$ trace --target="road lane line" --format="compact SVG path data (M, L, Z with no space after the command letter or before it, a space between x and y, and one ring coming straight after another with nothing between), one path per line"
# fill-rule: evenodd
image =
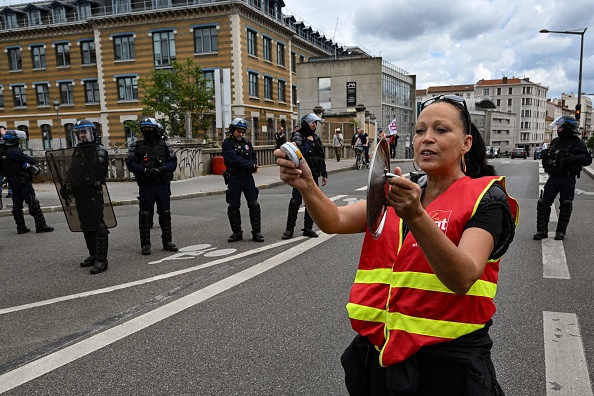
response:
M335 201L342 198L349 196L347 195L336 195L338 196L328 197L331 201ZM298 211L303 213L305 210L306 206L302 206Z
M589 396L593 395L579 327L578 319L576 315L572 313L544 312L543 318L545 350L546 396Z
M0 309L0 315L57 303L111 292L157 281L199 270L245 257L261 252L293 243L307 238L300 236L285 240L269 245L262 246L258 248L254 249L207 263L184 269L148 278L109 287L74 294L41 301Z
M566 279L570 279L570 275L564 249L563 241L554 240L555 232L549 232L548 238L542 239L542 251L543 273L543 278Z
M309 238L302 243L262 262L186 296L176 300L98 334L27 364L0 376L0 393L5 392L50 372L64 365L72 362L144 329L198 304L278 266L300 254L332 238L335 234L320 233L319 238Z

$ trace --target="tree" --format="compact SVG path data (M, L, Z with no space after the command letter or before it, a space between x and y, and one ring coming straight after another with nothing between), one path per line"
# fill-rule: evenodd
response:
M156 118L171 135L207 139L206 131L211 127L215 117L214 89L204 75L200 66L195 63L193 59L187 58L184 63L173 61L170 68L153 70L148 78L139 80L139 85L144 92L141 102L143 106L143 113L147 115L155 114L163 116Z

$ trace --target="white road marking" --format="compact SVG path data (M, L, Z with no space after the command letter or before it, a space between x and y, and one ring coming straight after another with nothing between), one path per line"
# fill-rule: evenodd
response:
M330 197L328 198L332 201L335 201L345 197L347 197L347 195L338 195L336 196ZM303 213L305 210L305 206L303 206L297 211Z
M328 240L335 235L320 233L318 238L309 238L304 242L249 268L195 292L121 324L32 362L0 376L0 394L41 376L67 364L101 349L187 309L236 286L282 264L288 260Z
M579 327L578 318L574 313L560 313L543 311L543 318L545 353L546 391L546 396L589 396L593 395Z
M570 276L564 249L563 241L554 240L555 232L549 232L548 238L542 239L542 251L543 273L543 278L566 279L570 279Z

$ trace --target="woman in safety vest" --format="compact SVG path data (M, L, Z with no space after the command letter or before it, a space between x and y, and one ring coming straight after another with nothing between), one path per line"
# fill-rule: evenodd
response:
M367 231L366 202L338 207L318 189L304 161L298 167L280 150L275 151L282 180L301 192L309 212L321 230L329 234L366 232L357 271L347 307L352 326L358 334L341 358L348 392L353 395L504 395L497 381L490 353L492 341L487 332L492 323L500 260L514 238L519 212L518 203L506 193L504 177L496 176L493 167L487 163L485 145L476 126L472 124L464 98L453 95L440 95L422 103L413 141L414 151L413 167L427 174L415 183L405 177L391 177L387 203L394 210L388 210L383 232L377 240ZM393 173L402 176L402 170L397 167Z

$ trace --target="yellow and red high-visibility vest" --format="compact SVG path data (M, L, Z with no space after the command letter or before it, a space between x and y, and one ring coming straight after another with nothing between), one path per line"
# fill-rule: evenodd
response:
M358 269L347 306L353 329L370 340L380 351L380 365L387 366L403 361L418 351L421 347L449 341L482 328L492 317L495 312L494 298L496 293L500 258L489 260L481 277L464 296L459 296L449 290L435 275L412 234L408 233L403 240L403 221L390 209L380 238L375 241L367 231L363 245ZM496 176L473 179L467 176L458 180L445 192L425 208L436 224L454 244L458 245L465 226L476 211L481 200L492 184L498 181L505 188L505 178ZM506 195L517 227L519 208L516 200Z

